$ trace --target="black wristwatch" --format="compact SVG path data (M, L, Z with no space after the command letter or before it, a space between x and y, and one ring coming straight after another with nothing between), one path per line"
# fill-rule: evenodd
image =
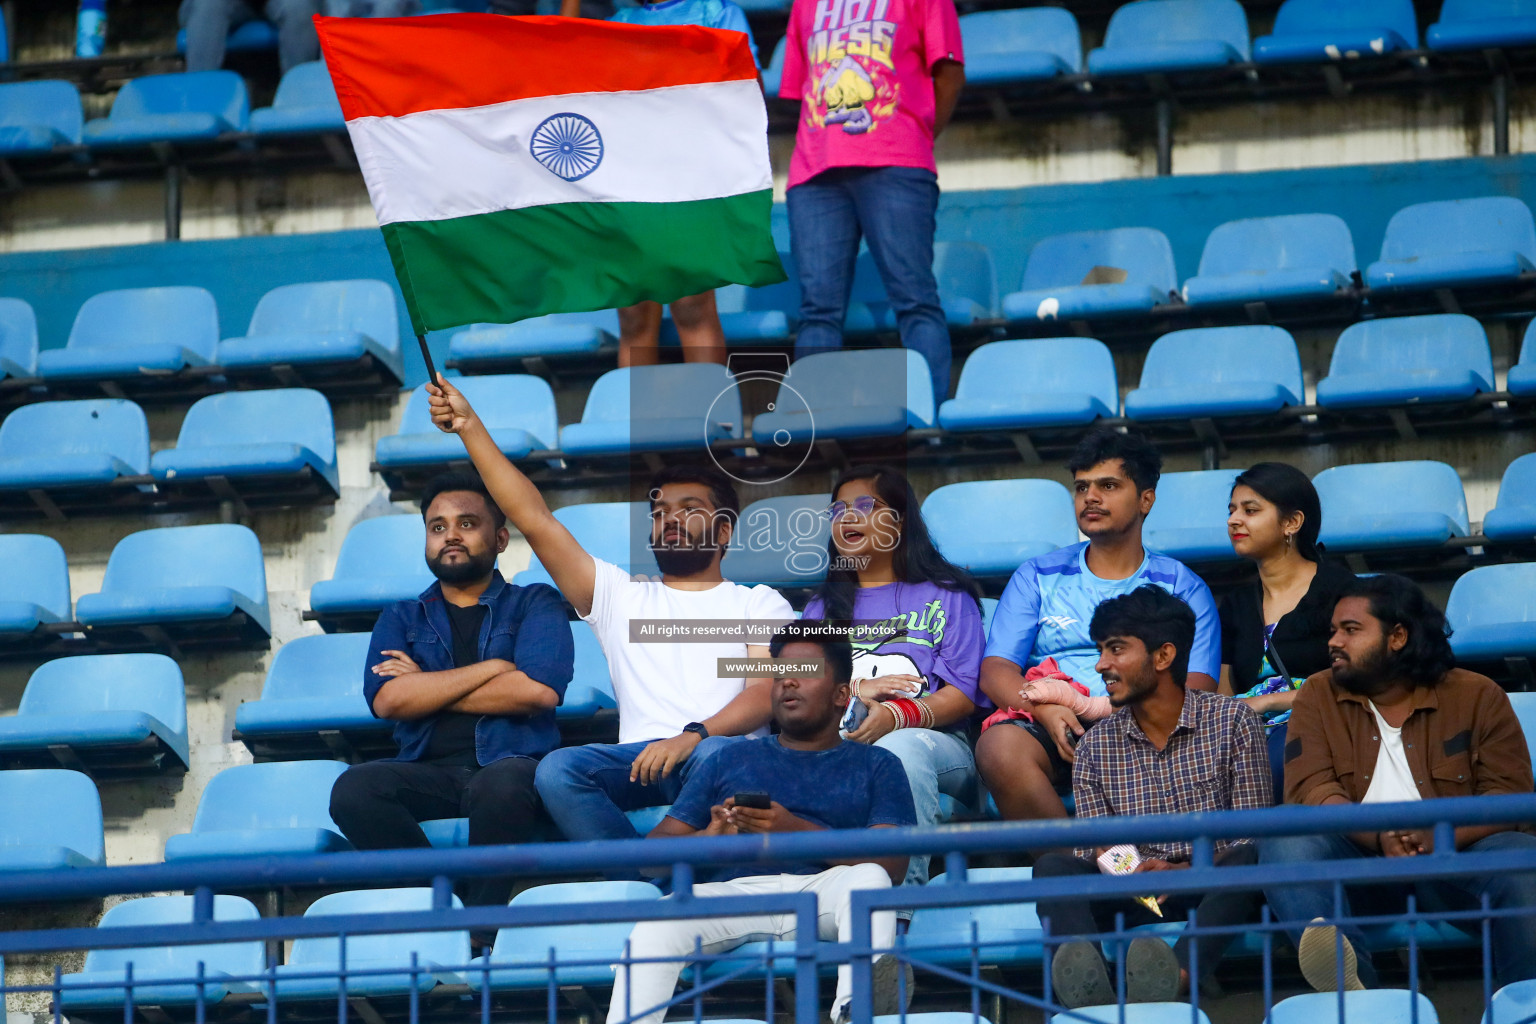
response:
M710 738L710 733L706 726L699 722L691 722L683 727L683 732L696 734L702 740Z

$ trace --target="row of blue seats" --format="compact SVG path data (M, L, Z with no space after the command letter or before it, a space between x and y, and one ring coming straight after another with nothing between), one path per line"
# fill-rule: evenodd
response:
M1416 203L1397 212L1389 222L1379 259L1360 272L1349 225L1333 214L1302 214L1237 220L1220 225L1208 236L1196 275L1180 288L1171 243L1161 231L1140 226L1046 237L1033 245L1018 289L999 300L991 252L975 242L948 242L935 245L934 269L947 320L952 329L972 329L995 319L1017 324L1142 317L1185 309L1200 312L1239 310L1250 304L1292 305L1453 289L1495 289L1519 284L1536 270L1536 221L1526 203L1508 196ZM479 325L454 333L449 340L449 364L471 372L527 358L589 354L617 345L617 313L610 311L556 314L511 325ZM792 280L766 288L727 287L716 293L728 345L788 340L797 324L800 298L792 259L780 253ZM864 252L857 264L845 329L851 337L894 330L896 322L873 258ZM1353 283L1359 276L1367 287L1362 293Z
M1113 12L1102 46L1089 52L1085 62L1079 26L1070 11L1052 6L981 12L961 17L968 84L1002 85L1043 80L1082 73L1105 77L1207 69L1248 62L1264 65L1352 61L1419 49L1420 35L1413 0L1284 0L1270 33L1251 41L1246 14L1238 0L1135 0ZM1423 40L1431 52L1445 53L1536 46L1536 5L1518 0L1445 0Z
M371 361L395 385L404 379L395 287L382 281L365 279L292 284L272 289L260 298L245 335L221 340L217 304L210 291L189 285L111 290L91 296L79 309L64 347L40 350L35 313L26 301L0 297L0 375L57 384L165 376L191 369L237 377L249 374L269 374L272 367L352 366Z
M102 636L152 627L180 636L266 644L271 628L261 544L251 530L235 523L139 530L120 541L110 555L101 591L71 602L65 553L55 540L27 535L0 536L6 564L16 567L0 587L0 635L14 641L48 628L75 622ZM1327 513L1322 540L1339 551L1434 550L1471 532L1461 481L1452 467L1431 461L1338 466L1319 473L1316 481ZM1004 576L1025 559L1077 541L1069 494L1060 484L1040 480L995 480L946 485L931 493L923 505L939 542L951 558L984 576ZM317 583L311 593L312 616L324 624L376 612L389 602L413 597L431 582L419 559L425 537L419 516L403 515L366 519L349 531L337 559L334 579ZM736 581L810 587L824 571L826 532L822 494L762 499L744 509L737 541L725 558L724 573ZM1149 545L1193 563L1232 560L1223 517L1234 469L1166 474L1149 526ZM656 572L648 559L644 505L620 502L565 506L555 514L593 553L637 572ZM1489 542L1528 545L1536 538L1536 456L1523 456L1507 468L1496 505L1482 526ZM536 560L518 582L549 582ZM1377 498L1386 492L1401 498L1394 510L1381 511Z
M121 491L131 487L147 506L169 496L199 494L216 501L237 497L251 506L276 507L334 499L340 491L333 417L325 395L310 389L276 389L223 393L202 397L188 409L175 446L151 453L147 416L139 405L125 399L93 399L39 403L13 409L0 424L0 514L30 505L38 493L56 509L141 508L121 500Z
M101 153L159 143L203 143L248 133L257 140L293 135L345 131L345 121L329 75L321 61L296 65L282 77L272 106L251 111L245 81L233 71L212 71L151 75L131 80L120 89L107 117L85 121L76 85L62 80L41 80L0 85L0 158L28 158L62 153L81 155L80 146Z
M513 375L460 378L457 383L484 417L509 459L556 449L566 458L585 459L695 449L748 438L761 448L829 439L899 436L908 430L938 427L953 434L1010 432L1083 426L1121 414L1120 388L1112 355L1106 344L1089 337L989 342L972 351L960 373L955 397L934 408L926 363L898 349L852 350L813 354L791 364L766 412L757 413L748 432L740 392L731 371L714 364L667 364L607 371L593 384L579 422L558 427L553 390L539 377ZM1135 422L1264 417L1306 406L1302 363L1294 336L1279 326L1251 325L1180 330L1162 336L1150 346L1138 386L1124 395L1124 416ZM1346 328L1333 348L1328 375L1316 384L1317 408L1332 413L1412 407L1416 412L1496 392L1489 339L1479 322L1463 313L1367 320ZM378 442L375 467L388 479L413 466L442 464L457 455L456 441L434 430L424 387L410 398L398 434ZM1536 399L1536 329L1529 327L1519 361L1507 371L1507 392L1516 399Z

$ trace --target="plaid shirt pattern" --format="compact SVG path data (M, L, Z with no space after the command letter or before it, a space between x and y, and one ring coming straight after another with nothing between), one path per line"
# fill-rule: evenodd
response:
M1126 816L1260 808L1272 805L1273 787L1261 718L1243 702L1212 692L1187 690L1181 715L1163 750L1157 750L1146 737L1127 706L1087 731L1077 749L1072 781L1077 817ZM1189 860L1192 848L1189 842L1141 845L1138 849L1142 859ZM1216 856L1248 839L1228 839L1215 843ZM1077 848L1076 855L1092 860L1096 854L1091 848Z

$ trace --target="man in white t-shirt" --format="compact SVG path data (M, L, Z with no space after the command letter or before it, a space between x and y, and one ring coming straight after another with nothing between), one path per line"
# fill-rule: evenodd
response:
M536 785L547 809L568 840L638 837L624 812L673 802L691 770L727 737L762 735L772 713L769 677L720 677L718 659L768 658L767 642L632 642L630 620L726 620L774 626L794 618L789 602L771 588L741 586L724 580L719 567L736 523L740 503L728 478L715 469L675 466L656 475L649 490L652 517L651 544L662 580L633 580L622 568L589 555L551 512L537 487L503 455L461 392L440 377L438 386L428 385L431 414L438 428L459 435L491 494L577 612L591 626L605 654L619 708L620 743L561 748L545 756L536 772Z

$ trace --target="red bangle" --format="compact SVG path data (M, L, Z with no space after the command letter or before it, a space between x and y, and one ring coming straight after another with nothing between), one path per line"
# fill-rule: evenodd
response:
M904 728L916 727L921 718L921 712L914 700L907 698L898 698L888 702L898 713L902 719Z

